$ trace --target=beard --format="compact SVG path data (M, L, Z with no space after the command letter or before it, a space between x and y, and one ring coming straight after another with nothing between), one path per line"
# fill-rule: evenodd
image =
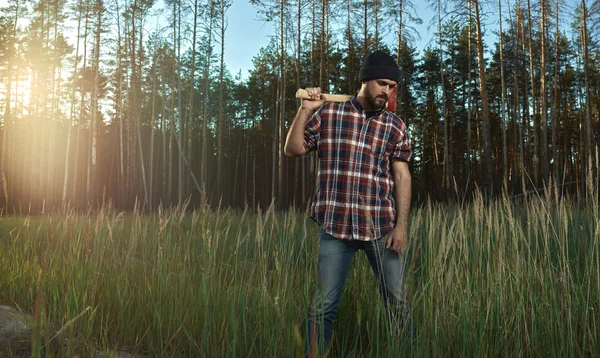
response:
M379 110L385 108L386 104L388 100L388 96L384 94L374 96L369 92L366 93L366 98L367 102L372 109Z

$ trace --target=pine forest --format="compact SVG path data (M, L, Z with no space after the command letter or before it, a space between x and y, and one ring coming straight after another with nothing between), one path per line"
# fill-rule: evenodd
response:
M358 72L362 59L374 49L383 49L397 58L401 71L396 112L410 128L413 151L411 166L415 202L469 199L479 189L488 196L518 197L552 188L561 194L583 199L598 179L598 141L600 130L600 47L595 30L600 19L598 3L529 0L469 1L431 1L426 5L434 17L422 20L417 9L426 6L407 0L394 1L322 0L287 1L251 0L260 18L272 31L271 42L252 57L253 66L247 76L229 71L223 55L237 44L225 42L231 0L154 1L150 0L5 0L0 11L0 180L3 189L0 206L7 213L35 213L50 208L96 208L108 202L125 211L138 205L147 210L189 202L236 208L266 208L273 202L277 208L305 207L313 192L318 158L314 152L294 160L283 155L284 138L299 105L294 92L299 88L318 85L327 93L355 94L360 87ZM416 25L428 25L434 35L418 50L414 44L421 36Z

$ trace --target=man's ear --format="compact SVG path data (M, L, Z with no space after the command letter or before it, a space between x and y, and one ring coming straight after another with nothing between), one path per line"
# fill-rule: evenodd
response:
M389 112L396 113L397 105L397 86L395 86L390 93L388 100L386 104L387 109Z

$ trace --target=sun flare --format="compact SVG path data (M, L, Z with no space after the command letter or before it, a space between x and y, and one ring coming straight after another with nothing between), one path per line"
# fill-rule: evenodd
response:
M10 108L17 111L19 113L28 114L30 110L31 100L35 92L33 88L32 74L30 69L21 69L18 76L12 79L10 89L10 93L8 93L9 89L7 85L3 83L0 87L0 100L5 106L10 94Z

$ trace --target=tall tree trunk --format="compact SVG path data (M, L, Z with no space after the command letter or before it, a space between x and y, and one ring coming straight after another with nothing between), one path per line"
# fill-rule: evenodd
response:
M590 79L590 70L588 48L587 17L588 15L585 0L582 0L581 4L582 10L582 18L581 35L583 51L584 90L585 96L585 126L583 131L584 155L581 160L581 167L584 168L582 172L582 178L585 178L585 169L591 170L592 162L592 139L591 116L591 106ZM593 184L586 182L584 187L586 187Z
M305 200L306 184L305 169L306 161L304 157L300 157L295 159L296 163L295 184L295 193L297 193L298 187L298 181L300 181L300 197L296 205L303 205ZM301 63L300 65L301 57L301 29L302 1L298 0L297 19L297 38L296 42L297 46L296 56L296 83L299 88L301 85ZM297 100L297 106L299 107L301 104L301 100ZM300 167L301 176L298 175L298 164ZM350 46L349 49L350 52Z
M472 148L472 94L471 90L472 82L472 21L472 5L470 1L467 2L468 10L468 62L467 69L468 67L467 82L467 108L468 106L467 115L467 158L465 162L465 169L467 180L465 184L468 184L471 179L471 170Z
M102 15L104 10L101 0L97 0L95 5L96 17L95 44L93 64L93 80L91 96L91 152L90 161L91 167L90 178L88 178L89 187L88 188L88 205L94 203L97 198L98 189L97 185L97 152L98 130L98 120L97 115L99 111L98 106L99 67L100 63L100 38L102 27Z
M201 162L202 174L202 181L201 179L202 190L205 191L208 179L208 169L209 165L208 160L209 157L208 152L208 128L209 114L208 110L209 104L210 80L210 63L212 59L212 37L215 6L214 2L211 2L209 17L209 23L207 31L208 37L207 45L208 51L206 58L206 62L204 70L205 89L204 98L203 118L202 145L202 158Z
M559 0L556 0L555 13L556 11L555 24L555 60L553 86L554 94L553 98L551 132L552 157L553 163L552 165L553 177L554 182L560 190L561 188L561 179L559 174L560 160L558 153L557 124L559 119L560 109L559 95L560 73L559 69L560 65L559 56L560 39L559 26L559 20L560 4Z
M403 15L404 9L403 4L403 0L399 0L398 11L399 20L398 23L397 50L397 60L400 64L401 60L403 51L407 48L407 44L403 36L404 36L403 30L404 26L403 21ZM403 66L399 66L400 68L400 81L397 85L398 87L397 91L396 104L397 112L399 116L403 121L407 122L408 118L407 119L403 110L404 106L401 105L401 94L405 92L406 88L406 82L404 76L404 70Z
M248 203L248 195L251 191L248 185L249 181L249 177L248 172L250 153L252 149L250 142L250 137L246 131L244 134L245 143L244 148L245 148L244 152L245 156L244 161L244 176L242 182L243 186L242 187L242 191L244 194L244 202L245 210Z
M196 48L197 29L198 7L198 0L194 0L193 22L192 45L191 75L190 82L189 90L190 92L188 106L189 115L188 118L188 122L186 126L188 133L188 148L190 150L187 152L191 154L191 148L192 127L194 115L194 100L195 90Z
M226 26L225 14L227 7L225 0L221 0L220 4L221 26L220 40L221 46L219 80L219 117L217 127L218 152L217 155L217 187L216 191L218 196L222 198L224 193L223 192L222 180L223 176L223 136L225 129L224 100L223 96L224 88L224 75L225 65L224 61L225 41L225 32L227 25ZM225 204L228 204L228 197L225 195ZM228 190L226 194L230 193Z
M177 5L178 1L176 0L173 3L173 44L172 75L172 82L170 112L169 138L168 155L168 188L167 192L169 203L173 203L173 146L174 148L173 139L177 134L175 132L175 117L176 109L175 107L176 93L178 89L177 82L178 76L177 57L178 59L177 48Z
M379 33L380 24L381 20L379 14L379 10L380 4L378 0L373 0L373 14L374 12L372 19L373 19L375 24L374 43L374 48L378 50L380 46L379 42L380 32Z
M316 58L315 54L317 50L317 37L316 33L317 25L317 19L316 4L318 0L312 0L312 14L311 18L312 22L311 31L311 45L310 68L310 78L311 86L313 86L317 83L315 58ZM308 168L308 176L311 183L313 182L316 174L315 167L316 167L315 150L307 154ZM319 87L321 84L319 81Z
M549 175L548 150L548 127L547 112L548 114L547 101L546 74L546 23L547 17L546 0L540 0L541 10L540 28L541 48L541 63L540 76L541 86L540 90L541 108L540 116L541 136L541 159L542 179L544 186L548 185Z
M354 57L354 50L352 34L351 13L351 0L347 0L347 15L346 36L348 47L348 64L346 70L347 83L348 89L348 94L353 93L354 89L354 74L356 69L351 67L351 61Z
M33 66L31 85L31 90L36 89L42 94L35 97L35 102L31 112L34 125L33 131L35 140L32 146L28 148L31 152L30 161L32 182L30 186L29 204L35 204L41 197L43 206L45 203L45 190L43 189L42 172L47 163L42 158L41 154L47 150L46 146L45 133L40 130L39 126L46 112L47 94L47 68L44 66ZM48 13L50 13L48 1L42 0L40 13L41 19L39 43L41 54L45 55L49 54L49 23L50 21Z
M167 185L167 161L168 163L167 154L167 112L167 106L165 105L167 100L166 96L167 92L167 81L168 75L165 66L160 66L162 67L161 76L161 85L162 101L163 105L161 107L161 133L162 137L161 146L162 157L161 164L161 181L162 185L160 198L161 204L166 201ZM166 62L166 60L161 60L161 63Z
M75 144L75 158L73 174L73 198L76 199L79 197L78 193L78 189L80 186L78 180L78 176L79 170L78 170L80 146L81 127L85 117L85 90L86 92L85 83L83 76L87 67L87 37L88 33L89 11L89 5L85 2L85 20L83 42L83 60L81 73L80 92L79 122L77 126L77 132Z
M482 123L483 149L482 186L489 195L491 195L493 186L494 185L492 175L493 171L492 162L492 151L491 134L487 92L487 83L484 59L484 52L482 35L483 31L481 27L479 0L472 0L474 5L477 41L478 62L480 90L481 94L481 103L482 109L481 113L482 119Z
M275 111L273 115L272 141L271 156L272 154L271 171L271 201L276 200L277 192L276 193L277 185L276 177L277 173L277 168L278 160L277 162L278 146L278 132L279 119L278 121L280 103L278 99L280 98L281 85L281 81L278 81L277 84L275 98L276 98Z
M285 164L284 159L285 158L283 145L284 145L283 139L284 135L285 120L286 78L285 63L286 59L285 48L285 40L284 36L286 0L280 0L280 35L279 33L280 41L280 74L281 88L279 100L280 104L279 120L278 147L279 164L278 167L278 194L280 198L279 203L279 207L282 207L287 204L284 202L285 198L283 189L284 165Z
M124 137L123 133L124 127L123 123L124 119L123 107L123 99L122 88L123 84L122 63L122 57L121 50L122 44L120 19L121 15L119 8L119 0L115 0L116 8L117 34L117 50L116 54L117 60L117 85L115 103L115 116L118 122L119 130L119 173L118 188L119 198L121 206L125 206L127 199L126 181L124 167Z
M532 176L527 173L531 168L530 164L533 159L533 155L531 155L529 147L531 142L529 130L530 124L530 119L529 90L528 83L532 85L531 81L533 77L531 76L532 72L528 71L530 75L529 80L525 80L528 66L528 60L526 44L524 19L525 15L520 5L520 0L517 3L517 9L518 13L517 18L517 25L519 29L521 52L523 55L523 64L522 68L523 86L522 97L523 101L522 106L522 113L520 125L520 154L522 163L521 166L521 183L522 191L526 194L526 181Z
M522 142L522 132L517 130L518 125L521 123L520 108L519 103L520 99L519 90L519 78L518 74L520 70L519 65L520 51L520 43L518 19L520 9L518 4L515 9L517 19L514 21L511 14L510 7L508 12L513 36L512 37L514 55L513 64L513 94L512 98L513 102L512 109L513 114L512 123L512 131L511 150L512 154L511 159L511 174L512 189L513 193L517 191L518 187L518 180L516 180L518 171L518 163L522 163L522 152L517 155L517 150L522 150L522 146L518 144Z
M74 125L75 105L76 81L73 81L71 88L69 122L67 128L67 140L65 154L65 168L63 180L62 205L63 210L66 210L67 200L67 191L69 180L69 170L71 149L70 151L72 132L72 128ZM78 0L77 10L78 9L76 46L75 57L73 63L73 74L77 73L79 54L79 50L81 23L82 16L81 12L82 0ZM118 11L118 5L117 7L117 13Z
M321 25L320 50L320 74L319 83L322 90L327 91L327 70L325 65L327 56L328 49L327 32L327 28L326 24L327 18L326 14L329 0L322 0Z
M312 13L311 20L312 18L311 35L311 40L310 63L310 78L311 86L314 86L316 83L315 65L316 39L316 30L317 26L316 13L316 2L319 0L312 0Z
M145 168L144 154L141 137L142 137L140 120L139 115L136 121L137 138L141 169L143 189L144 189L144 197L143 204L146 209L149 209L148 197L149 197L148 191L147 178Z
M142 84L142 76L141 71L143 63L143 35L144 31L143 14L140 14L139 38L138 45L139 68L140 70L136 80L137 86L135 90L136 106L136 122L137 130L138 146L140 161L140 165L142 177L142 181L144 192L144 198L143 202L146 209L149 209L149 205L148 201L149 197L148 188L148 182L146 172L146 167L142 142L141 121L141 115L143 111L142 94L141 86Z
M501 112L502 130L503 152L503 189L508 191L508 177L509 171L507 154L508 150L507 145L506 114L505 116L506 106L505 100L506 94L506 90L504 70L503 43L502 11L501 2L503 0L498 0L498 9L500 37L499 41L500 59L501 81Z
M329 91L330 82L329 77L329 68L330 68L329 64L330 60L329 51L329 38L330 30L329 32L330 23L329 18L330 20L330 15L329 11L330 11L329 0L324 0L326 6L325 7L325 46L326 52L324 69L325 71L324 75L325 83L325 90Z
M370 19L368 15L368 7L369 1L365 0L363 3L363 58L365 58L369 53L368 27L368 23Z
M529 54L529 64L531 88L531 95L532 117L534 123L532 133L532 166L534 185L538 186L539 160L539 149L538 138L539 118L537 109L536 94L535 89L536 85L535 80L535 70L533 58L533 36L532 32L533 24L531 14L530 0L527 0L528 20L528 30L529 34L528 38Z
M57 165L50 165L58 155L54 152L56 147L55 141L51 139L58 135L56 120L58 109L58 105L61 94L62 53L60 47L53 46L51 50L57 62L52 65L51 75L52 79L50 95L51 95L50 111L50 130L45 133L48 145L46 153L46 174L45 193L49 207L54 207L55 201L55 184L57 169ZM57 1L53 3L53 43L57 45L59 32L58 30L59 18L62 11L60 2Z
M579 35L582 42L582 56L577 56L577 73L584 73L584 85L577 88L578 101L585 107L579 111L579 115L578 132L579 134L577 142L578 146L577 150L573 149L575 153L573 162L575 162L574 169L579 197L584 198L585 196L585 168L586 164L585 141L585 118L588 114L588 99L586 98L589 84L586 77L586 71L582 62L586 62L585 46L583 46L583 26L581 26Z
M6 104L2 137L2 153L0 159L0 198L0 202L4 203L5 212L9 210L8 195L9 191L6 177L7 159L7 155L11 148L9 144L9 139L11 138L12 118L11 110L13 73L13 67L15 64L15 47L17 39L17 34L18 28L17 26L20 15L20 5L19 0L17 0L14 5L15 14L13 20L13 27L9 36L7 66ZM18 80L18 75L16 76Z
M13 57L14 45L11 40L10 47L11 45L11 52L7 62L7 84L6 105L2 135L2 153L0 159L0 183L1 181L0 190L0 202L4 202L3 208L8 212L8 196L4 194L8 192L8 184L6 180L5 165L7 153L10 147L8 144L8 140L10 136L9 132L12 124L10 124L11 118L11 109L12 77ZM12 33L16 35L16 32Z
M125 169L126 189L128 194L128 198L127 202L130 203L132 198L136 198L138 186L135 167L136 158L134 150L133 135L133 121L131 112L133 97L131 85L131 71L129 66L126 66L124 83L128 84L126 91L126 97L124 101L124 106L125 112L124 119L126 120L124 130L125 128L125 136L124 134L126 152L125 163ZM131 42L130 38L131 34L129 23L125 21L125 35L126 53L124 57L129 63L131 54Z
M443 151L443 157L444 159L442 184L444 189L444 195L446 195L450 187L450 180L451 170L449 164L449 151L450 153L448 134L448 113L446 99L446 88L444 68L443 43L442 39L441 16L441 11L442 7L441 0L438 0L437 11L437 15L438 44L440 64L441 91L442 113L443 133L444 146Z
M148 206L151 211L154 206L154 162L155 140L156 107L156 99L157 95L156 80L157 75L156 73L157 61L156 46L154 46L154 52L152 58L152 90L151 94L152 98L150 126L150 137L149 164L149 172L148 195Z
M178 173L177 177L178 185L178 204L180 208L183 203L184 177L184 164L185 154L183 146L182 148L184 128L183 104L182 99L183 92L182 88L181 63L181 12L182 14L181 0L177 1L178 10L177 15L178 19L177 24L177 50L176 54L177 68L177 88L180 89L177 93L178 105L178 122L177 135L176 139L178 148Z

